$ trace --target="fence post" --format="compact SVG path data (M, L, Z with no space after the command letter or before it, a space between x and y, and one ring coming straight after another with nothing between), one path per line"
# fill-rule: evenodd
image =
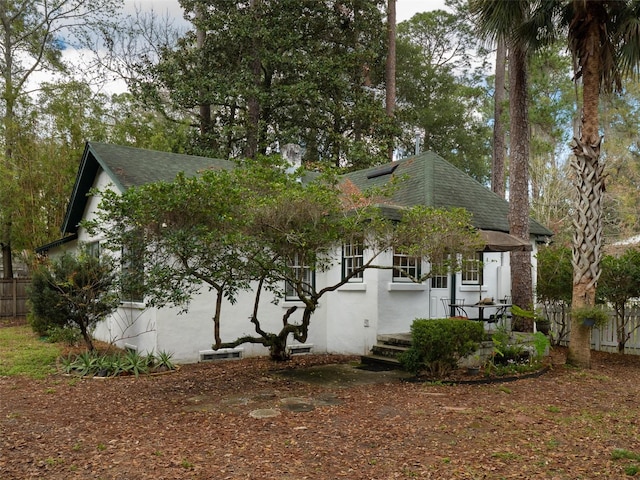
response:
M17 279L14 278L12 284L13 307L13 318L17 317Z

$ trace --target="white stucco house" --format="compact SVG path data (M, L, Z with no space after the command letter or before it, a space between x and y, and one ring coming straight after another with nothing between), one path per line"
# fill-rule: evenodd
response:
M473 214L473 223L483 234L487 244L482 256L482 268L430 279L421 285L394 276L393 270L377 269L366 270L361 277L324 296L312 319L307 343L292 348L316 353L367 354L380 335L409 331L412 321L417 318L441 318L450 315L446 305L454 299L470 304L487 297L501 299L510 296L509 249L530 250L535 279L535 253L539 243L547 241L553 233L531 218L530 226L531 238L528 244L508 235L508 203L437 155L426 153L380 166L354 172L343 176L361 189L386 183L396 174L406 178L390 200L396 206L424 205L436 207L463 207ZM90 142L85 148L62 228L63 238L39 248L37 252L51 255L78 248L82 243L99 252L101 238L93 237L80 225L81 220L94 218L100 199L98 195L87 195L91 189L114 189L120 193L131 187L161 180L171 182L180 171L190 176L208 168L233 168L233 163L222 160ZM268 352L262 345L246 344L238 348L214 352L211 348L213 341L213 311L214 293L204 290L191 301L188 312L180 314L177 308L148 308L142 303L122 303L118 311L99 325L94 334L96 338L143 352L172 352L176 361L184 363L224 357L262 355ZM248 320L253 308L253 292L239 295L236 304L225 304L222 311L221 334L223 341L231 341L254 330ZM295 298L285 298L274 305L267 294L260 305L264 329L278 330L284 310L297 303ZM338 283L343 271L339 261L335 268L315 275L317 285ZM344 259L344 252L337 251L337 258ZM422 264L414 268L428 269L430 265Z

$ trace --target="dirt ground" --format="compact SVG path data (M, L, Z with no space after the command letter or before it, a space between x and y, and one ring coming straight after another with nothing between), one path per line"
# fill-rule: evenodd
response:
M505 383L451 386L403 381L396 373L354 370L352 358L329 356L298 356L288 365L270 363L266 358L182 366L178 372L161 376L96 380L55 375L41 381L15 377L0 377L0 479L57 479L351 479L609 479L626 478L640 462L636 458L616 459L616 450L640 458L640 358L593 352L593 370L583 371L564 366L564 351L555 349L553 367L542 376ZM339 363L329 374L323 365Z

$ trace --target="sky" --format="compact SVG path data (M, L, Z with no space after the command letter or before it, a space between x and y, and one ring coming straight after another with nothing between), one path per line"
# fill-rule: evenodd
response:
M182 15L178 0L125 0L125 10L128 12L135 12L135 5L144 11L152 10L161 15L167 13L172 17L182 18ZM415 13L445 8L445 0L397 0L396 7L397 23L410 19Z
M175 19L174 26L181 27L180 22L184 16L178 0L124 0L124 12L127 14L134 14L137 10L143 12L148 12L152 11L161 17L167 16L170 19ZM410 19L415 14L421 12L439 9L445 9L445 0L397 0L396 9L397 23ZM117 80L106 84L104 88L107 93L114 93L126 90L125 82ZM68 58L72 58L78 52L67 51ZM46 75L41 78L36 76L39 81L47 80ZM190 27L185 21L185 29Z

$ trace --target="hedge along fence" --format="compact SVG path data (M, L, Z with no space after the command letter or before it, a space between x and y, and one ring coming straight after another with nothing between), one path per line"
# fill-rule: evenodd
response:
M401 364L410 372L416 374L425 369L434 376L441 376L457 366L458 360L475 352L478 348L485 335L483 322L473 322L466 319L416 319L411 326L412 347L400 356Z
M15 278L11 279L0 279L0 317L23 317L27 315L27 286L31 283L31 278Z

